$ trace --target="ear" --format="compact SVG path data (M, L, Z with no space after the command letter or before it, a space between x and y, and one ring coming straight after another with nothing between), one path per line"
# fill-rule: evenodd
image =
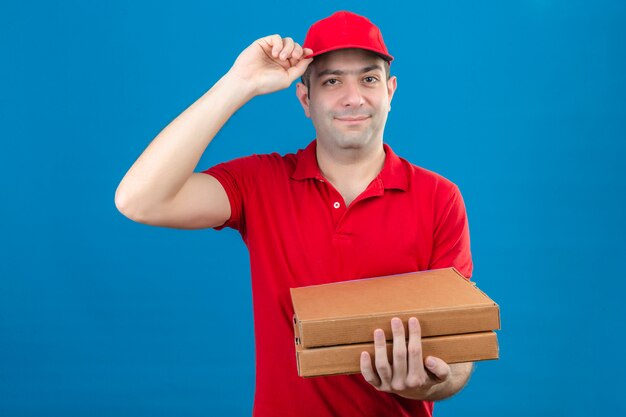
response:
M310 118L309 104L308 89L302 82L298 82L296 85L296 94L300 103L302 106L304 110L305 114L307 118Z
M389 103L389 111L391 108L391 103L392 99L397 87L397 77L395 76L391 76L389 80L387 80L388 97Z

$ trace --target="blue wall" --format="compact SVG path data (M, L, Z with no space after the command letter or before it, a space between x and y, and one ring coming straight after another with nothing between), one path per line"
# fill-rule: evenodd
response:
M236 232L165 230L137 224L117 213L113 193L124 174L158 131L207 90L230 66L240 51L257 38L275 32L302 41L308 25L340 8L367 15L382 28L399 84L384 138L396 152L415 163L445 175L460 186L468 208L475 265L474 280L501 305L503 328L499 333L501 360L481 363L463 393L436 406L437 416L624 415L626 407L617 397L626 387L626 373L622 349L624 280L621 265L626 257L624 206L626 191L626 2L545 0L509 1L328 2L323 4L242 1L232 5L205 1L149 2L36 2L0 5L0 188L0 416L153 416L250 415L254 386L254 339L247 253ZM253 100L230 120L199 164L198 171L226 159L253 153L290 152L306 145L315 135L295 98L293 88Z

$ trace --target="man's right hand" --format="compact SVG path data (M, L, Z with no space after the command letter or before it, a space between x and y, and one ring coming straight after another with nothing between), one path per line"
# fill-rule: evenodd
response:
M254 95L266 94L287 88L295 80L303 74L313 58L303 58L313 53L312 49L302 47L291 38L287 37L283 38L278 35L271 35L255 41L239 55L228 74L234 76L249 87Z

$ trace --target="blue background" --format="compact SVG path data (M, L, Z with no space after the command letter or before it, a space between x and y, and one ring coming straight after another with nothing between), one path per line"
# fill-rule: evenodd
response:
M479 363L467 389L435 407L437 416L624 415L626 407L618 397L626 387L623 346L625 230L626 82L626 1L509 1L325 2L321 4L245 1L235 3L202 1L150 2L5 2L0 8L0 171L0 416L157 416L250 415L254 388L254 339L247 252L236 231L186 231L156 228L131 222L115 210L114 191L124 174L157 133L213 84L252 40L275 32L302 41L309 24L343 8L369 16L382 30L395 60L391 70L398 78L398 88L384 137L396 152L414 163L445 175L460 186L468 208L475 265L474 281L502 306L501 360ZM293 88L253 100L230 120L201 160L197 171L235 157L255 153L295 151L314 138L314 130L297 102Z

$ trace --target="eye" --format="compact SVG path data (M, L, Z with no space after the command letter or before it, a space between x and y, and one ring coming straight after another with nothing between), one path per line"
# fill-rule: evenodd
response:
M339 81L336 79L332 78L325 80L323 84L326 85L336 85Z
M365 83L374 83L379 80L378 79L378 78L374 76L365 76L364 79Z

